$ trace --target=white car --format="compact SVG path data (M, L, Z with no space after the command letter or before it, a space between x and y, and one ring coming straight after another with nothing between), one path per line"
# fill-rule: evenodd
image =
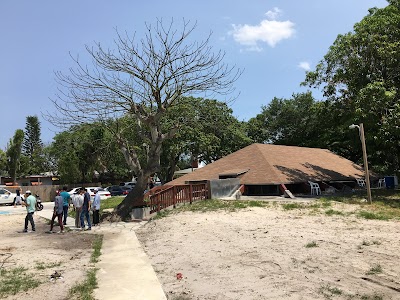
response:
M93 200L95 195L94 190L97 189L100 196L100 199L103 200L107 199L111 197L111 193L108 191L107 191L100 187L85 187L86 191L89 192L91 199L92 200ZM78 193L81 188L82 187L77 187L75 188L74 188L67 192L72 196L74 194Z
M8 190L4 188L0 188L0 204L12 204L14 200L17 195L16 193L13 193ZM21 195L21 202L24 199L22 193Z

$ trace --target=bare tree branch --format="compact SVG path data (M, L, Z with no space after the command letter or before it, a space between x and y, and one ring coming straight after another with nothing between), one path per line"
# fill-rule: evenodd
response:
M204 93L227 95L234 91L234 83L243 72L234 66L228 66L224 61L225 53L221 51L214 52L210 44L210 33L204 41L190 41L190 37L197 25L184 20L182 28L176 30L174 20L166 23L159 18L154 25L146 24L143 38L137 39L137 35L129 36L126 32L122 34L116 30L116 38L114 42L115 49L104 49L99 42L92 47L86 46L86 50L92 61L92 67L82 64L78 57L71 57L76 67L70 69L69 73L55 72L56 78L59 85L59 92L52 101L57 112L44 114L45 118L54 125L63 128L76 124L99 122L106 124L109 119L116 119L127 116L136 120L141 136L148 146L146 169L142 167L135 149L123 135L125 128L120 128L120 132L115 133L116 140L130 168L137 174L147 175L156 172L159 165L162 141L173 136L178 129L179 123L168 132L161 132L160 121L170 107L174 105L179 97Z

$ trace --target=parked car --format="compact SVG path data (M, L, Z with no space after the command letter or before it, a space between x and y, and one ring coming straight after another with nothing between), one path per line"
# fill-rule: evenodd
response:
M110 192L111 196L119 196L126 195L133 189L129 186L111 186L106 189Z
M132 189L135 187L136 183L136 181L133 181L129 182L122 182L121 181L120 186L126 186L131 188Z
M100 187L85 187L86 191L89 192L91 199L92 200L93 200L95 195L94 190L97 189L99 194L100 194L100 199L103 200L107 199L111 197L111 193L108 191L107 191ZM82 187L77 187L75 188L74 188L67 192L72 196L74 194L78 193L81 188Z
M123 195L126 195L130 193L130 192L133 188L129 186L123 186L121 187L123 191Z
M113 185L115 186L111 186L107 188L108 192L110 192L111 196L118 196L123 195L124 190L122 186Z
M0 188L0 204L12 204L17 194L15 193L13 193L8 190L4 188ZM24 198L22 194L21 195L21 200L24 201Z

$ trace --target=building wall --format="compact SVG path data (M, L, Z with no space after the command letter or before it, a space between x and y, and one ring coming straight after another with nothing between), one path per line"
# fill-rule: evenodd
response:
M238 178L231 178L227 179L219 179L211 180L209 181L210 187L210 195L211 199L219 198L224 197L228 197L232 195L240 186L240 179Z
M21 186L30 186L37 182L41 184L37 184L39 185L51 185L53 184L52 177L43 177L39 179L37 178L31 178L17 179L17 183Z

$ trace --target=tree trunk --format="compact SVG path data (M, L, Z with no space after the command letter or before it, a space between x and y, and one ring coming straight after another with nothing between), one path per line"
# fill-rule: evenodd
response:
M117 217L117 219L126 220L130 219L130 215L133 209L137 207L142 207L146 205L143 198L144 192L147 187L147 176L139 175L135 186L133 189L116 208L114 212L114 217Z
M170 160L170 164L167 170L167 172L165 182L168 182L173 180L173 177L175 173L176 169L176 164L177 164L179 160L179 156L175 156L174 158Z

